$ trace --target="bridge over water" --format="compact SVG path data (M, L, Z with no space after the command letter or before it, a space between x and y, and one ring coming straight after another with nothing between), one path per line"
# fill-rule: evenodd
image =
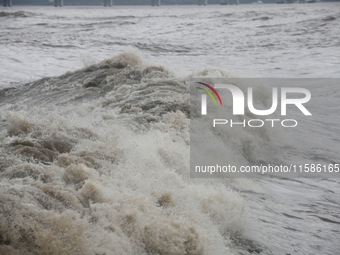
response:
M64 4L64 0L54 0L54 6L57 7L62 7ZM103 6L108 7L109 7L113 5L113 0L103 0ZM10 7L13 5L12 0L3 0L3 6L6 7ZM152 5L150 6L160 6L161 4L161 0L151 0L150 4ZM208 4L208 0L197 0L197 4L200 5L206 5Z

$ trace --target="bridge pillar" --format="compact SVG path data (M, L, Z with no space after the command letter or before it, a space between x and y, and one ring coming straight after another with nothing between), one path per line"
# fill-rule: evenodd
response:
M154 6L160 6L161 4L161 0L151 0L151 5Z
M198 5L207 5L208 3L208 1L206 0L198 0Z
M63 5L63 0L54 0L54 6L57 7L62 7Z
M230 2L229 3L233 5L233 4L238 5L239 5L240 1L241 0L230 0Z
M12 5L12 0L3 0L3 6L6 7L11 7Z
M104 7L111 6L112 6L112 0L103 0L103 5Z

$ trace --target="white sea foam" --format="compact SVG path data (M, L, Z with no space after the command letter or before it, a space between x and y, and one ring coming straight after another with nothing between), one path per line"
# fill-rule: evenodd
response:
M45 254L229 254L232 236L241 236L246 226L246 207L242 198L235 191L218 181L208 183L189 179L189 142L186 87L182 80L176 80L173 75L164 68L144 66L136 55L126 54L81 71L91 73L92 81L101 69L112 70L115 74L104 77L107 84L96 83L97 87L113 85L111 92L83 104L74 104L74 97L65 105L56 108L55 103L61 102L53 92L60 91L61 87L52 85L44 93L53 95L54 102L49 96L28 111L23 109L24 104L18 103L21 112L10 112L5 117L9 126L1 134L1 227L1 252L8 254L22 253ZM34 83L30 91L34 103L37 95L33 92L42 85L50 84L51 80ZM65 77L60 77L58 82L65 87L74 87L72 93L79 94L82 89L65 82ZM83 78L83 85L87 84L89 78ZM78 74L68 74L74 77Z
M194 71L192 76L208 77L253 76L278 77L338 77L338 51L339 17L337 3L321 3L313 5L275 5L210 6L206 8L194 7L129 8L123 7L118 10L89 8L62 8L57 10L45 7L18 7L0 14L0 31L2 36L0 52L0 87L0 103L1 115L0 132L0 254L250 254L255 252L265 254L322 254L333 255L339 250L338 239L339 181L335 179L296 180L278 179L241 179L195 180L189 178L188 78L178 78ZM305 121L306 132L290 134L270 129L221 132L219 142L228 153L227 158L233 162L284 161L299 159L338 162L339 141L338 136L338 86L311 87L314 104L310 107L316 122ZM138 56L130 54L99 62L127 48L136 48L150 60L148 64ZM256 98L260 104L270 100L265 90L256 91ZM61 75L24 85L18 84L42 77ZM306 134L312 131L317 148L312 147ZM84 70L72 72L84 65Z

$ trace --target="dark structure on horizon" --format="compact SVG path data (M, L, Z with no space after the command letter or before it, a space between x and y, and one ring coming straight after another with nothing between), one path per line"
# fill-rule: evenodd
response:
M54 6L57 7L62 7L63 5L63 0L55 0L54 2Z
M108 7L112 6L113 4L113 0L102 0L103 2L102 1L103 6ZM54 6L57 7L62 7L64 4L64 0L54 0ZM152 6L160 6L162 3L162 1L160 0L151 0L151 5ZM12 5L12 0L3 0L3 6L6 7L11 7ZM198 5L206 5L208 4L208 0L196 0ZM177 0L173 1L172 0L172 4L177 4ZM40 1L34 1L34 0L31 2L39 2L40 4ZM150 1L150 0L145 0L144 2ZM141 4L141 0L137 3ZM74 3L71 4L74 5Z
M112 0L103 0L103 6L108 7L112 6Z
M108 7L115 5L143 5L160 6L161 4L168 5L193 4L201 5L202 6L210 4L216 4L227 5L243 3L251 3L257 0L65 0L65 5L98 5L102 4L103 6ZM15 5L51 5L51 3L46 0L3 0L3 7L10 7L14 4ZM340 0L261 0L265 3L284 3L303 2L308 3L318 1L328 1L339 2ZM57 7L62 7L64 4L64 0L53 0L54 6Z
M3 0L3 6L6 7L11 7L12 5L12 0Z
M151 0L151 5L154 6L160 6L161 4L161 0Z

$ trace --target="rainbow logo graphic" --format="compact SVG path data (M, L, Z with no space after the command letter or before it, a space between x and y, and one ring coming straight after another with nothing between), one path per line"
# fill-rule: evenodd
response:
M197 89L202 91L206 93L212 100L215 105L217 104L217 101L218 100L220 105L222 106L222 100L219 94L214 87L206 83L200 82L196 82L199 84L207 88L197 87ZM217 100L215 99L217 98Z

